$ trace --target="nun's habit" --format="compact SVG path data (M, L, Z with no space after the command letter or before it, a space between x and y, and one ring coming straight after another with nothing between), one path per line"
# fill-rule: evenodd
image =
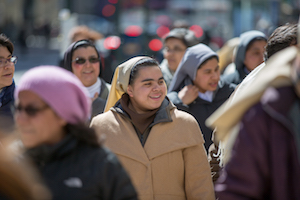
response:
M197 70L200 65L210 58L215 57L218 59L218 55L207 46L203 44L198 44L187 49L185 54L175 73L172 81L169 88L167 97L179 108L177 109L183 110L193 115L196 119L200 127L205 140L205 145L206 151L212 143L211 138L212 134L212 130L205 125L205 121L222 103L226 101L234 89L234 85L230 85L222 81L219 81L218 88L212 92L212 101L206 100L198 96L191 104L187 105L183 104L182 100L178 97L178 93L184 86L192 84L196 77Z
M93 101L92 106L92 113L91 117L93 117L97 115L102 113L104 110L106 102L106 100L108 96L110 88L110 84L107 83L99 76L97 81L100 82L101 87L99 93L98 97ZM71 44L66 51L64 55L64 64L63 68L64 68L69 71L73 72L72 67L72 60L73 52L78 48L91 46L90 47L96 48L95 49L99 59L100 55L94 44L87 40L81 40ZM101 68L100 70L100 75L101 73Z
M258 39L263 39L267 41L265 34L261 32L256 30L251 30L253 31L248 31L240 35L240 43L238 47L234 63L235 63L236 69L233 73L225 75L223 78L223 80L229 83L232 83L237 85L242 82L242 81L250 72L246 68L245 64L244 63L246 51L249 45L253 40Z

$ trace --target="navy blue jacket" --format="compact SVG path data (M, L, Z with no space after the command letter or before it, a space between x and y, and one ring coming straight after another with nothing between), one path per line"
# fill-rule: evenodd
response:
M0 100L0 131L10 131L12 130L14 126L14 122L13 113L12 109L11 109L14 104L14 96L15 84L14 81L11 85L4 88L3 89L4 94Z

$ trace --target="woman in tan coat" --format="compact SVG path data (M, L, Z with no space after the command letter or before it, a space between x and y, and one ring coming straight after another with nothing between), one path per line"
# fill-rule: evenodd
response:
M203 199L207 200L215 198L211 176L205 150L203 145L204 141L199 127L196 121L190 114L178 110L169 100L166 96L166 87L161 70L158 63L154 59L147 57L135 57L120 65L116 69L106 107L106 112L93 118L90 126L94 127L99 135L105 135L105 145L111 149L117 156L129 174L141 200L168 200Z

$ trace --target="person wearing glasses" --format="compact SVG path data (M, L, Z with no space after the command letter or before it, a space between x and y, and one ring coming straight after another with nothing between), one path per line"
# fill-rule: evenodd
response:
M71 44L66 51L64 57L64 68L74 73L79 79L89 92L89 97L93 100L92 107L92 111L91 118L103 112L106 101L110 88L110 84L106 83L100 76L101 70L100 71L101 65L101 58L95 46L92 41L88 40L81 40Z
M113 151L117 155L125 169L129 174L138 194L140 200L168 199L177 200L205 200L210 200L215 199L212 181L206 153L203 145L204 141L199 127L194 117L187 113L178 110L174 105L166 96L166 87L161 70L157 61L147 56L139 56L130 59L117 67L112 82L112 86L104 113L93 118L91 124L100 136L105 134L105 145Z
M17 129L20 134L22 143L25 150L24 156L29 158L37 168L46 184L51 191L53 199L67 199L86 200L90 199L113 200L136 200L137 198L135 190L127 174L113 153L101 145L94 130L88 127L85 123L90 116L91 104L91 100L88 96L88 92L75 75L60 67L52 66L39 66L28 70L21 78L18 86L15 91L15 116Z
M9 132L13 130L14 122L13 118L13 114L11 110L11 107L14 103L14 98L13 94L15 89L15 84L13 78L15 69L15 65L17 61L17 57L13 56L14 46L13 44L8 37L3 34L0 34L0 131L7 132Z
M176 28L172 30L164 37L163 42L164 46L163 53L164 59L160 65L162 70L163 76L165 80L167 87L168 87L179 64L187 48L196 44L200 42L199 41L195 35L194 32L185 28Z

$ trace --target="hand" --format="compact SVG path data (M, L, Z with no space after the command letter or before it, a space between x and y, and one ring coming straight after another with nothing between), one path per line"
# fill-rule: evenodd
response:
M178 97L182 100L183 104L189 105L191 103L198 97L198 90L196 86L192 85L187 85L178 92Z
M92 102L100 95L97 93L95 93L94 97L91 98Z

